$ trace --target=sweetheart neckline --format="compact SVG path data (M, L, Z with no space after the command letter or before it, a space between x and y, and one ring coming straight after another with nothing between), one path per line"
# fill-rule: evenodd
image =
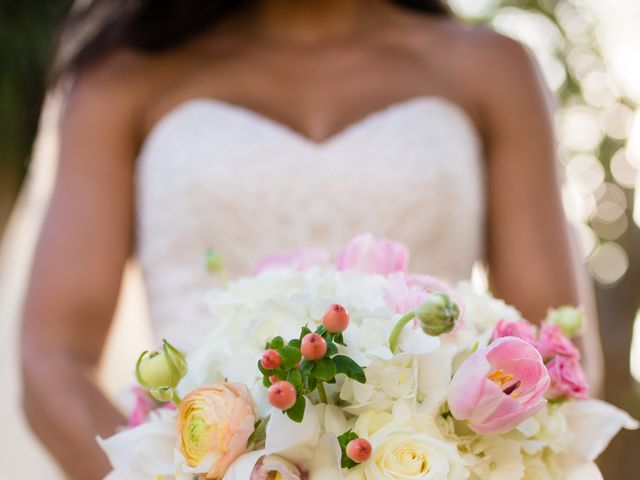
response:
M153 142L163 129L180 115L192 108L203 106L228 112L232 114L243 116L254 122L265 124L276 131L310 148L319 150L329 148L354 132L385 116L416 105L426 105L443 107L454 113L462 123L464 123L479 142L481 138L478 128L468 112L459 104L443 96L437 95L420 95L393 102L381 108L372 111L322 140L316 141L285 123L245 106L211 97L194 97L181 101L161 115L149 130L141 145L140 152L144 151L148 145Z

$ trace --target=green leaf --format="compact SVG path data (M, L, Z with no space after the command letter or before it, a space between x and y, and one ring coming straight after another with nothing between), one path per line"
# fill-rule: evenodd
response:
M337 370L336 365L332 359L328 358L324 358L317 361L313 362L313 368L311 372L312 376L321 381L328 381L332 379L336 374Z
M301 348L301 341L298 339L293 339L288 342L288 346L299 349Z
M290 346L286 346L282 349L281 354L282 360L281 367L287 370L295 367L302 358L300 350Z
M307 390L309 393L313 391L317 388L318 380L315 378L311 376L307 378L306 384Z
M354 380L362 384L366 383L366 376L363 368L359 366L356 362L349 357L344 355L337 355L332 359L335 364L337 373L341 373Z
M346 346L346 343L344 342L343 335L342 333L337 333L334 337L333 341L339 345L344 346Z
M263 378L263 386L267 388L269 388L272 384L270 380L269 381L269 377L265 376Z
M337 437L342 452L341 461L341 466L348 469L353 468L359 464L349 458L346 453L346 448L349 443L353 440L359 438L358 435L350 430Z
M272 375L273 374L273 370L269 370L264 368L261 364L261 362L262 361L258 360L257 365L260 372L267 377Z
M256 422L254 428L254 432L250 436L247 443L248 446L253 447L260 444L264 444L266 437L266 429L270 419L269 415L268 417L261 418Z
M299 391L301 389L302 385L302 377L299 370L297 369L293 369L288 372L287 380Z
M326 356L328 356L330 357L338 353L338 349L336 345L336 344L331 341L327 341L327 351Z
M271 340L270 344L270 348L280 351L284 348L285 344L284 340L281 336L276 336Z
M303 395L299 395L296 400L294 406L289 409L285 412L289 418L293 421L297 423L301 423L304 417L305 403L305 398Z
M313 362L309 361L310 360L303 359L300 366L300 371L303 377L308 376L310 373L313 367Z
M305 325L306 326L302 327L301 332L299 339L301 341L303 337L310 333L312 333L312 331Z

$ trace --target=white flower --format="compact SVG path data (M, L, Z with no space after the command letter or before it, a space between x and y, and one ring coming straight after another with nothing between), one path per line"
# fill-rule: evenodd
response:
M369 409L380 411L390 411L395 401L402 398L415 397L417 392L416 383L416 361L414 355L400 354L389 360L374 359L366 369L367 383L363 385L347 378L340 391L340 398L352 405L345 408L348 413L357 414Z
M477 292L469 282L461 282L457 285L456 290L465 308L464 321L465 325L474 327L479 335L493 329L496 324L500 319L504 319L514 321L521 320L522 316L515 308L507 304L503 301L495 298L488 294Z
M476 457L475 463L472 467L473 472L478 479L487 480L510 480L522 478L524 471L523 458L521 452L519 443L513 440L507 439L501 436L480 436L478 435L469 443L468 448Z
M532 456L530 455L525 455L523 463L524 467L524 475L521 480L555 480L555 478L541 454Z
M176 471L174 464L175 446L177 442L175 412L167 410L160 410L153 414L150 421L139 426L116 434L107 439L98 438L98 443L108 457L113 469L107 479L112 480L147 480L150 476L163 475L173 475Z
M607 446L611 440L621 428L632 429L638 429L638 422L625 412L603 401L593 399L567 402L561 407L567 421L568 426L565 439L569 451L585 461L593 461Z
M527 453L531 455L538 453L544 448L547 447L555 451L563 451L566 447L566 440L567 422L563 410L557 406L552 405L542 409L535 416L531 417L524 422L513 432L507 435L509 438L518 439L518 432L527 438L522 441L522 449Z
M367 411L356 421L354 431L360 436L368 439L374 448L371 459L360 466L348 478L360 478L366 480L397 480L410 478L417 480L462 480L467 478L469 473L455 445L442 438L432 418L426 415L414 415L408 416L383 412Z

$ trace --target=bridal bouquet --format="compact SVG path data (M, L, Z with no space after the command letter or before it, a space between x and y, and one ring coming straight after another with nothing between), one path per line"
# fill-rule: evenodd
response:
M620 428L637 428L637 423L623 411L589 396L579 352L568 338L580 329L581 311L568 307L552 310L538 328L524 319L515 309L464 282L453 287L431 277L406 273L408 253L401 244L363 234L344 248L333 267L326 264L325 256L315 251L265 259L252 277L242 278L207 299L214 317L209 335L186 358L166 340L161 351L142 354L136 368L138 403L132 417L133 427L99 442L115 468L107 479L326 480L596 479L603 478L593 462Z

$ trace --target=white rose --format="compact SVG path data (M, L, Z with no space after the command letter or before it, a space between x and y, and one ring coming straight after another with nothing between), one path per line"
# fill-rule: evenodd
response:
M441 437L431 418L425 415L419 415L399 419L388 413L379 413L369 410L359 418L354 429L360 436L368 439L372 443L373 451L372 458L359 468L364 480L398 480L403 479L426 480L462 480L467 478L469 474L455 444L449 443Z

